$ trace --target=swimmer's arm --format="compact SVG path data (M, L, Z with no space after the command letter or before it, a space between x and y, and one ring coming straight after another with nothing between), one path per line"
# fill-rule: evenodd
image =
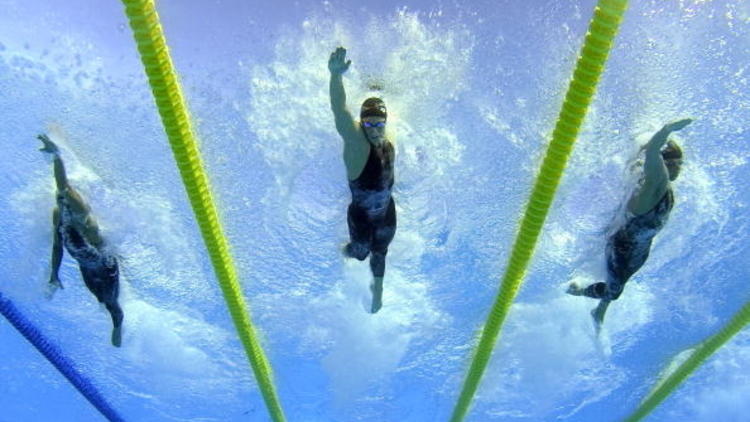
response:
M661 154L661 149L667 141L668 136L671 131L665 127L654 135L645 147L646 153L646 157L644 165L644 180L643 184L633 197L629 201L628 206L629 210L637 215L644 214L652 209L664 195L668 187L669 176Z
M678 131L690 124L693 120L689 118L686 118L666 124L656 133L642 149L646 149L647 157L648 159L648 154L653 154L660 153L665 144L667 143L669 135L673 132Z
M346 107L346 95L341 74L331 73L330 86L330 96L331 108L333 112L337 131L345 141L355 136L356 131L354 119L351 113Z
M342 76L352 62L346 60L346 51L343 47L339 47L331 54L328 65L331 75L329 86L331 108L333 112L338 133L344 138L345 142L356 137L356 132L355 123L352 115L346 107L346 95Z
M84 224L86 238L95 246L98 248L104 244L104 241L100 234L99 227L96 221L91 214L87 214Z
M51 272L49 281L50 287L57 288L61 288L63 287L58 275L63 253L62 239L60 233L60 222L59 209L56 207L53 212L53 243L51 261Z
M661 149L666 142L668 133L665 134L660 131L652 139L646 149L646 156L644 165L645 181L645 185L650 185L652 190L657 193L656 191L666 191L668 180L668 173L661 153Z
M36 137L44 144L44 147L39 150L53 155L54 173L56 184L58 191L63 192L69 188L69 186L64 165L60 156L59 148L57 146L46 134L41 134Z

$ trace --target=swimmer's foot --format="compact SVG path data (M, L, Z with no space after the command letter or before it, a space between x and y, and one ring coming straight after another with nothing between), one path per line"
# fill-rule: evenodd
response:
M112 331L111 340L112 345L116 347L121 347L122 327L123 326L117 326L119 327L114 327Z
M372 298L371 313L374 314L378 312L382 307L382 284L374 283L370 285L370 290L372 293Z
M578 296L582 296L585 288L581 288L577 283L573 282L567 287L566 293L571 295Z

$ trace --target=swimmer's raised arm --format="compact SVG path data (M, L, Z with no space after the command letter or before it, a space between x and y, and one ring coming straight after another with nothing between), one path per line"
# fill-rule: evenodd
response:
M67 179L64 165L60 157L59 150L56 144L52 141L49 138L46 134L41 134L36 137L45 145L40 150L40 151L51 154L53 156L54 164L54 172L56 184L58 191L62 192L69 188L68 180Z
M663 128L654 135L645 147L644 180L638 196L653 198L648 202L653 202L658 201L667 189L668 179L668 174L661 153L661 149L666 142L670 132L666 131Z
M351 64L351 60L346 60L346 49L342 47L338 47L331 55L329 59L328 66L331 75L329 87L331 108L333 112L338 133L347 141L353 137L356 130L354 120L352 115L346 107L346 95L343 83L342 74L346 72Z
M661 149L666 143L670 134L675 131L679 131L691 123L692 119L683 119L666 124L654 135L644 147L647 153L660 153Z
M682 119L665 125L655 134L644 147L646 157L644 165L644 181L639 191L631 200L628 207L633 211L637 210L644 211L648 211L655 203L659 201L666 191L668 187L669 179L669 174L662 155L662 149L667 142L670 134L675 131L680 130L692 122L692 119Z

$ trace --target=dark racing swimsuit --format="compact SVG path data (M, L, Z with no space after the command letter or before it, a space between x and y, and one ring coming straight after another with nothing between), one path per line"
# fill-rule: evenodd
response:
M122 312L117 301L119 293L119 270L117 261L114 255L102 251L98 248L90 244L74 224L70 209L64 197L58 196L58 207L60 214L60 222L58 229L63 244L70 255L78 261L81 274L86 286L97 298L99 302L104 303L111 314L115 326L119 326L122 322L123 317Z
M371 146L369 156L362 172L358 178L349 182L352 197L352 201L348 209L348 224L351 242L346 247L347 254L362 261L372 251L371 266L374 276L379 277L383 276L388 245L394 237L396 228L396 217L395 204L391 194L394 181L394 148L390 142L386 142L381 148Z
M608 283L601 282L590 285L584 291L584 295L594 298L616 300L622 292L625 284L632 275L639 270L648 258L654 236L660 231L667 221L674 204L673 191L669 187L661 200L647 213L640 215L629 215L624 225L613 235L609 238L606 249L608 277Z

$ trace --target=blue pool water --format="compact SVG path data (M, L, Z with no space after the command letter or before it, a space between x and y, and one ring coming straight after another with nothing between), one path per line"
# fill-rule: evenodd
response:
M281 402L290 421L445 421L451 416L479 330L496 295L521 212L553 128L595 1L350 2L346 1L164 1L156 5L201 143L201 150L251 313L273 368ZM741 0L650 0L630 4L523 285L512 308L467 421L618 421L634 410L670 363L715 331L750 299L748 252L750 74L750 4ZM69 357L128 421L265 421L267 412L215 280L162 127L120 2L0 0L0 195L5 217L0 236L0 290ZM389 251L383 310L368 315L368 265L344 260L338 251L347 238L346 209L349 199L339 140L328 103L328 55L340 44L348 48L352 64L344 79L350 108L355 111L374 83L382 85L397 150L395 195L400 225ZM697 120L677 135L686 153L684 170L674 186L677 202L668 224L656 239L651 258L611 307L601 336L597 339L588 314L595 301L564 294L568 282L590 283L603 277L605 234L634 181L629 170L640 147L663 124L685 116ZM82 284L76 263L66 255L60 274L65 288L46 300L54 198L52 171L34 136L45 131L60 144L72 183L82 192L122 262L121 299L125 314L123 348L109 346L110 319ZM2 318L0 332L0 421L97 421L103 418ZM646 419L653 421L745 421L750 413L750 331L742 330Z

